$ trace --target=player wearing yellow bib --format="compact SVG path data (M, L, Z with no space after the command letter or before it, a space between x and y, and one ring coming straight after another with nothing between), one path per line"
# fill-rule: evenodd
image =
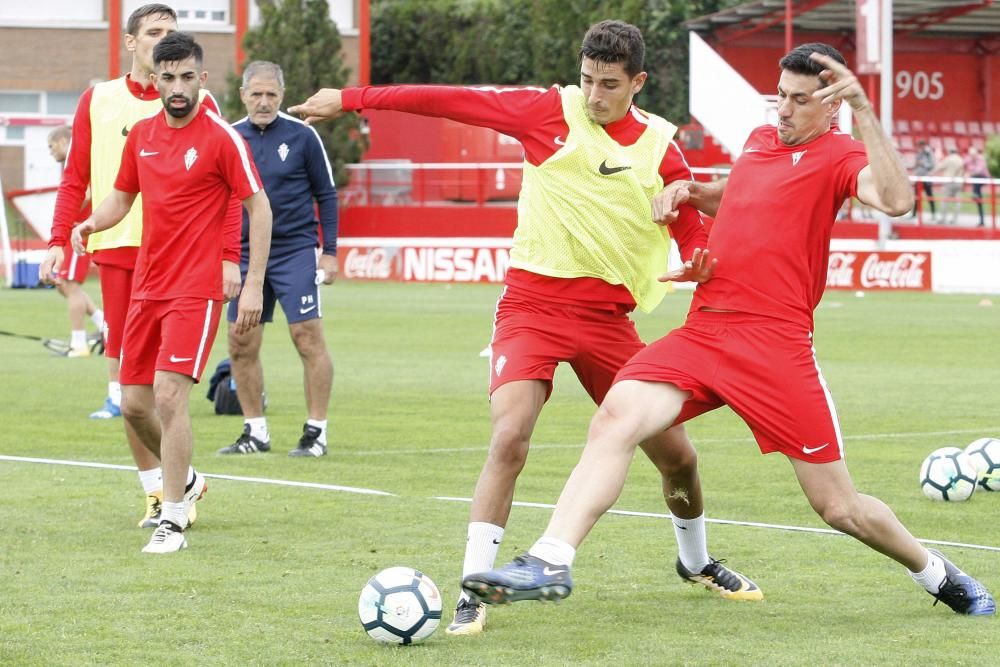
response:
M388 109L448 118L473 125L489 127L520 140L525 150L524 175L510 265L497 309L492 343L490 394L492 421L490 450L473 495L463 576L492 567L508 520L516 479L524 466L534 425L552 389L553 372L559 362L569 363L594 401L599 405L623 363L644 347L628 314L637 306L648 312L660 302L666 289L656 278L666 272L670 234L652 221L652 199L669 182L692 177L673 136L676 128L663 119L642 111L631 103L648 76L643 70L644 44L638 28L618 21L605 21L592 26L582 42L580 86L511 89L404 86L323 89L304 104L290 109L312 121L333 117L343 110ZM684 579L704 584L729 599L762 599L761 591L752 581L708 556L696 455L683 430L674 428L648 439L642 447L662 474L664 495L672 515L680 552L676 570ZM664 278L676 280L706 280L711 274L706 235L697 210L685 208L670 229L687 263ZM477 634L484 628L485 606L462 594L449 635Z

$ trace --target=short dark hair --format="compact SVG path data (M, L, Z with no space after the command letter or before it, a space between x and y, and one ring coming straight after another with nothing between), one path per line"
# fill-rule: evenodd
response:
M176 31L165 36L153 49L153 61L155 67L163 62L179 62L193 57L200 67L203 61L203 50L191 33Z
M156 3L152 3L138 7L129 17L126 26L126 34L135 36L138 32L141 26L142 21L145 17L156 14L168 16L176 22L177 15L174 9L164 4Z
M643 71L645 47L641 32L636 26L617 20L605 20L591 26L583 38L580 51L581 60L585 57L598 62L607 64L622 63L626 73L631 77Z
M813 42L800 45L787 53L779 62L779 67L783 70L797 74L817 76L826 68L820 63L810 58L811 53L819 53L828 56L846 66L846 61L841 53L834 47L825 43ZM826 81L820 78L821 82L826 86Z

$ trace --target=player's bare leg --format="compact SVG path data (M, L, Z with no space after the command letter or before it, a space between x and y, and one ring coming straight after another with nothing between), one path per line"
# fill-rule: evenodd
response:
M527 458L531 435L543 406L548 389L547 382L535 380L526 380L507 383L497 388L490 397L491 419L491 439L488 454L475 488L469 521L484 522L505 526L510 514L516 480L524 466Z
M525 464L532 433L548 392L548 382L536 380L522 380L507 383L497 388L491 395L491 417L492 427L490 448L474 490L462 576L493 568L511 508L516 481ZM451 635L469 635L482 633L485 621L485 606L463 593L456 609L455 619L446 632Z
M146 512L137 525L141 528L154 528L158 525L161 513L163 496L162 487L162 473L160 469L160 443L161 437L160 422L156 410L151 387L144 385L133 385L123 389L122 404L125 435L146 494ZM118 360L113 358L115 373L117 379Z
M470 575L463 578L463 588L486 603L498 603L529 599L555 599L567 596L572 588L569 572L576 549L599 519L618 500L637 444L665 430L675 419L688 395L672 385L626 380L616 383L610 390L591 422L587 442L580 460L566 483L545 533L527 554L497 570ZM508 574L517 569L517 577L511 578Z
M672 516L671 521L678 546L679 554L675 564L676 571L682 579L693 584L701 584L725 599L734 600L760 600L764 597L759 587L750 579L710 556L708 552L703 500L697 464L698 456L681 424L654 435L639 445L657 468L661 475L664 498Z
M826 463L816 464L789 457L798 480L812 507L828 525L852 536L879 552L892 558L912 571L919 571L927 564L927 551L902 525L889 507L876 498L857 493L843 460Z
M71 280L61 280L57 285L58 291L66 298L68 314L72 332L70 344L70 356L75 357L90 356L90 350L87 343L85 319L89 315L93 315L97 310L96 306L89 296L79 283Z
M580 460L567 481L545 533L545 537L559 539L576 549L603 514L616 502L621 492L637 444L666 429L678 415L687 394L668 384L625 380L614 385L591 421L586 445Z
M236 385L236 391L244 417L244 425L242 434L231 444L218 450L218 454L251 454L270 451L270 438L264 413L263 396L263 371L259 356L263 338L263 324L242 333L238 333L234 323L228 323L228 347L231 365L231 373Z
M700 584L728 600L762 600L765 596L753 581L709 555L704 513L705 507L701 493L701 479L698 475L698 455L687 436L683 426L675 426L644 441L639 445L660 472L663 486L663 497L669 509L677 543L678 556L674 567L682 579L693 584Z
M333 364L326 346L322 320L316 318L294 323L289 325L290 335L303 363L304 375L304 390L308 415L308 419L303 429L303 434L296 448L289 454L297 456L323 456L327 449L327 415L334 373Z
M143 551L150 553L164 553L181 550L187 546L183 531L187 523L187 506L199 500L205 489L204 479L193 472L191 465L193 450L193 434L188 406L190 392L194 382L189 376L167 371L156 371L153 386L155 409L159 415L162 429L161 454L164 488L162 517L159 526Z
M684 519L695 519L703 514L704 508L702 492L697 467L697 453L691 444L683 426L676 426L655 435L639 444L644 452L661 474L663 495L666 503L673 517Z
M139 471L154 470L160 468L160 450L161 434L160 421L152 401L151 392L147 399L144 395L142 403L143 407L142 412L137 412L131 419L126 418L125 431L130 451ZM109 373L112 377L112 382L119 382L119 359L109 359ZM125 391L123 387L123 400ZM134 385L138 387L143 385Z
M982 585L958 569L939 553L930 551L921 545L903 525L888 506L877 498L857 492L843 460L826 463L816 464L789 457L798 480L812 507L828 525L847 534L905 566L916 581L958 613L977 615L991 615L996 612L993 599Z

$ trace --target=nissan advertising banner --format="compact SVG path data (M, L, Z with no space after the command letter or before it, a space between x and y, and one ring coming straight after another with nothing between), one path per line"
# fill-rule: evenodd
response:
M482 238L351 238L340 240L340 277L353 280L420 282L502 282L509 265L510 239ZM830 252L827 279L827 289L932 291L931 251L890 252L886 251L836 250Z
M509 263L510 239L486 239L460 238L454 239L362 239L341 240L340 247L341 276L348 279L426 282L502 282Z

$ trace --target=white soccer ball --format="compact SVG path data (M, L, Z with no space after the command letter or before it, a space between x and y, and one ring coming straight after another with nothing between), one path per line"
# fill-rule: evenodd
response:
M433 634L440 622L442 607L441 595L433 581L420 571L406 567L392 567L379 572L370 579L361 592L358 605L359 616L364 629L375 641L408 645L425 640Z
M976 488L977 473L973 463L963 450L956 447L944 447L934 451L924 460L920 470L920 483L923 493L930 499L940 501L963 501L971 497Z
M979 438L965 448L965 453L971 460L979 475L978 486L987 491L1000 491L1000 439L992 438Z

